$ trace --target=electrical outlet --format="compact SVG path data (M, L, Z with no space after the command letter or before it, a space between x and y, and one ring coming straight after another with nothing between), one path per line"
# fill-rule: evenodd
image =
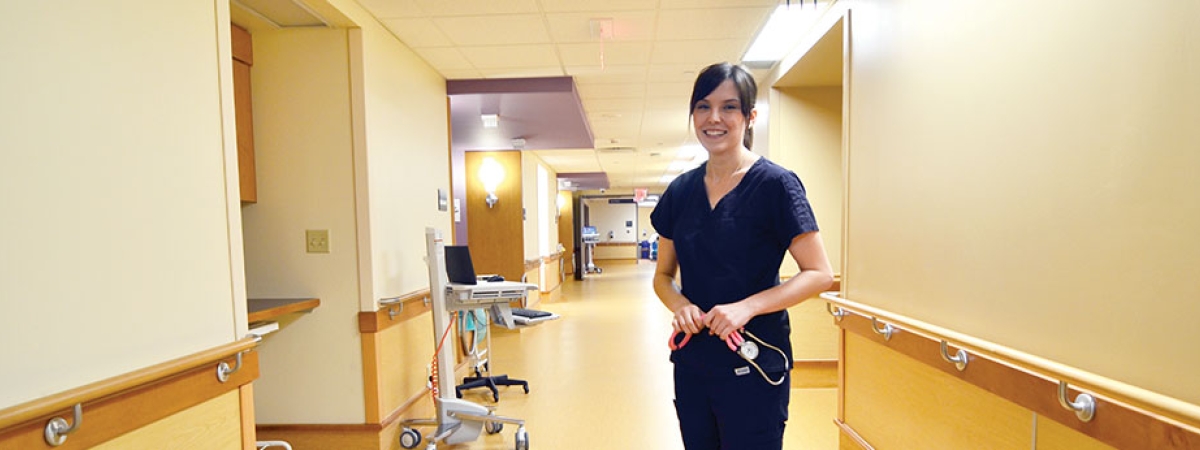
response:
M306 230L306 243L307 253L329 253L329 230Z

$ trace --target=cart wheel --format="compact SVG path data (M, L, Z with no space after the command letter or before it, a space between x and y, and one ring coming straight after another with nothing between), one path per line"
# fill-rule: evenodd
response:
M399 442L402 447L406 449L413 449L418 446L422 439L421 433L418 430L405 427L399 437Z
M426 447L426 449L424 450L437 450L437 448L436 443L432 442L430 442Z
M488 434L497 434L503 430L503 423L497 422L486 422L486 426L485 429Z
M523 426L515 433L515 450L529 450L529 440L528 435Z

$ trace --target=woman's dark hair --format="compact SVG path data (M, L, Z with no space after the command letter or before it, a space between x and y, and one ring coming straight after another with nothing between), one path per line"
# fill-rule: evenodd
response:
M691 98L689 112L689 117L695 109L697 103L709 95L722 83L726 80L731 80L737 89L742 113L747 120L747 127L744 131L743 143L747 149L751 148L753 140L753 134L749 128L749 119L757 97L757 85L749 71L743 67L725 62L711 65L702 70L695 81Z

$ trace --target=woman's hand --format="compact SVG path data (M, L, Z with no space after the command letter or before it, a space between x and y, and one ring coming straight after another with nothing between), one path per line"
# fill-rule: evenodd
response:
M694 304L689 303L675 311L672 323L674 330L678 331L682 331L689 334L698 334L704 327L705 314L699 307Z
M753 308L740 302L735 303L718 305L711 309L703 318L703 325L709 329L710 333L718 336L723 340L727 339L729 335L736 331L741 330L755 314Z

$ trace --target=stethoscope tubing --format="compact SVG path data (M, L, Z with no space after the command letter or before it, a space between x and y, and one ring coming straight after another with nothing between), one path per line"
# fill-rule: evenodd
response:
M772 380L755 361L758 354L757 345L761 345L778 353L786 360L786 353L779 348L770 344L759 338L751 332L744 328L730 333L724 340L728 348L748 362L759 372L763 379L773 386L780 386L786 379L786 373L777 380ZM672 333L668 342L669 349L673 351L681 349L690 341L692 333L687 333L681 330L677 330ZM742 333L758 343L745 341ZM676 343L676 338L681 334L685 335L682 340Z

